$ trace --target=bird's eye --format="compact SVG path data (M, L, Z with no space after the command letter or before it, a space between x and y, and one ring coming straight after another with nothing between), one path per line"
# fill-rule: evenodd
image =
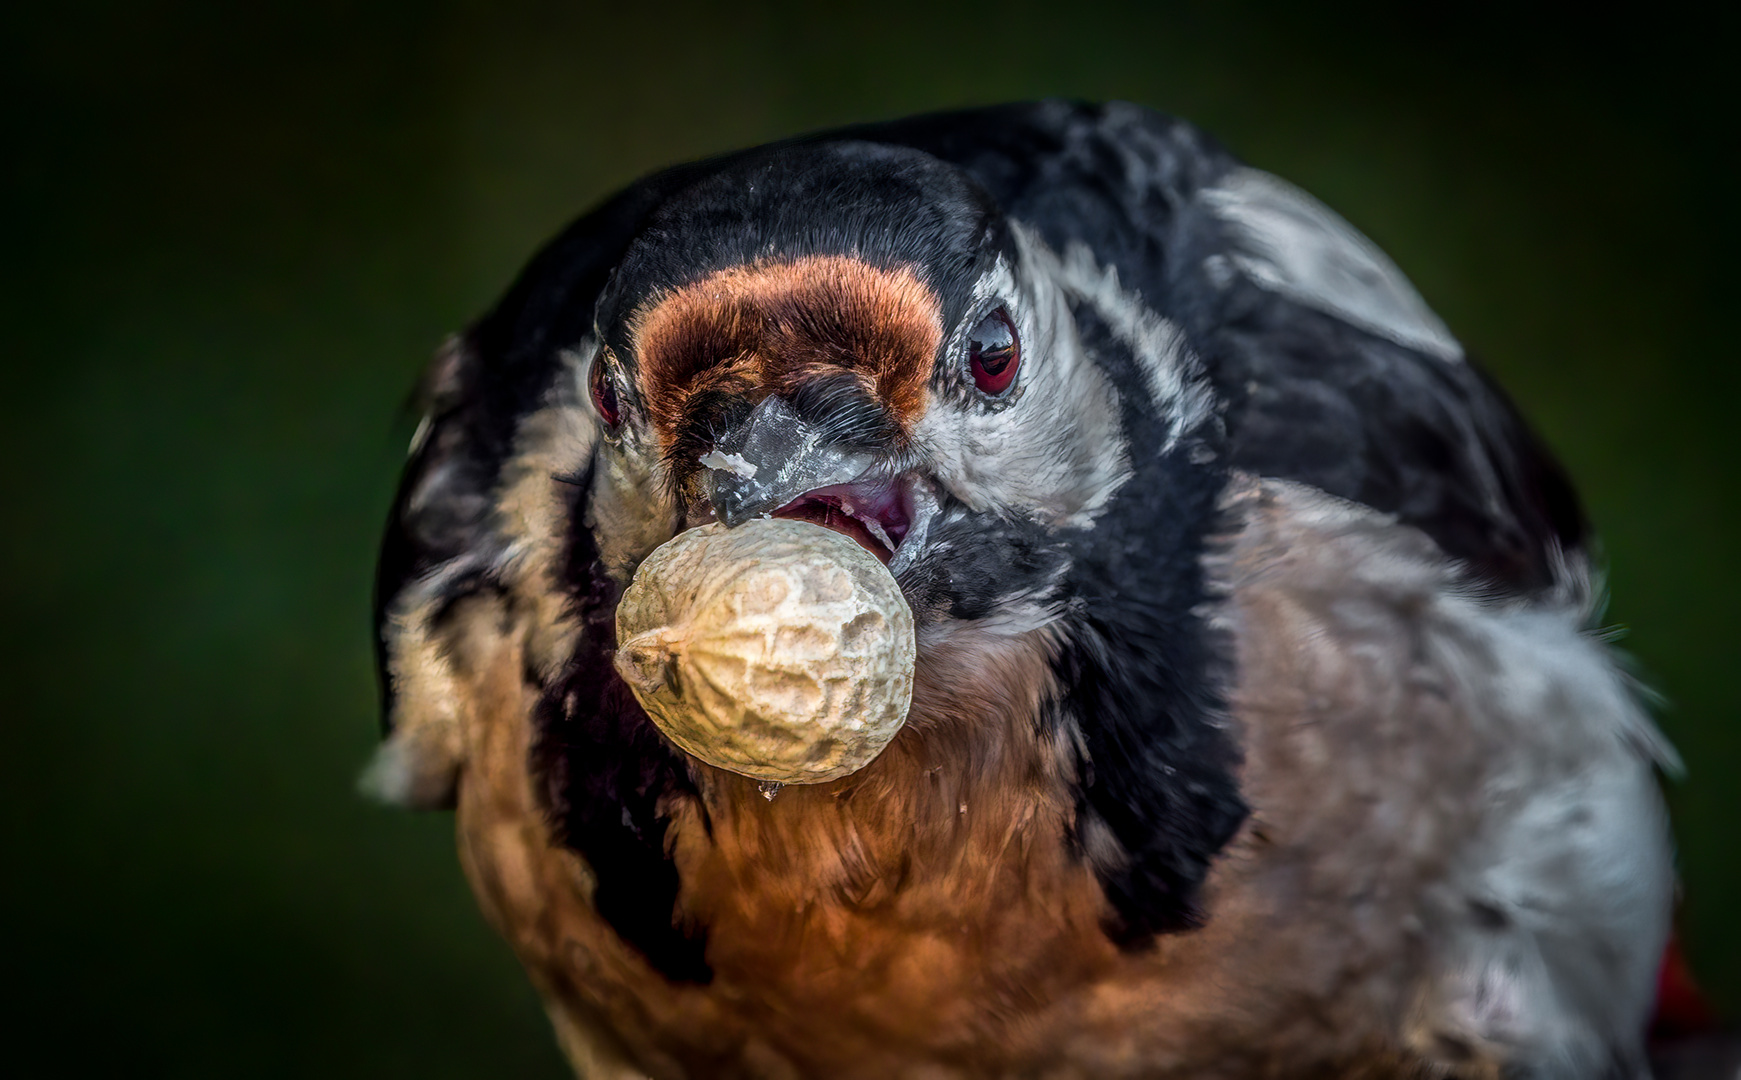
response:
M975 386L986 395L999 396L1006 392L1012 384L1020 364L1020 344L1012 321L1005 309L1000 308L983 317L968 338L968 367Z
M607 376L605 360L601 357L594 360L590 373L590 390L593 403L598 414L607 427L615 429L620 419L620 406L614 382Z

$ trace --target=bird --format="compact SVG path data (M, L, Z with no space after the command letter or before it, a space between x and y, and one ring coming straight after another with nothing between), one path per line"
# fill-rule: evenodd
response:
M1592 531L1566 470L1388 256L1327 206L1184 122L1135 105L1051 101L932 114L804 136L658 171L607 199L542 249L492 310L440 348L421 385L422 412L379 553L375 618L386 734L363 782L389 803L455 812L460 860L484 914L527 969L571 1066L583 1077L1388 1077L1647 1078L1645 1035L1673 913L1674 860L1658 775L1678 767L1636 680L1600 628L1601 572ZM802 520L848 535L885 565L913 613L917 651L908 721L877 759L845 778L779 789L693 758L659 734L614 667L616 605L644 558L684 529L772 517Z

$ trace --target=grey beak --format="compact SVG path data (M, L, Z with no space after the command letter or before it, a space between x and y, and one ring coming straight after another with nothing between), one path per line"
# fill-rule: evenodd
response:
M717 518L730 527L772 512L814 489L852 482L865 473L877 460L867 452L842 450L825 439L821 428L800 418L789 403L772 395L761 402L744 423L716 440L713 451L700 459L708 471L704 485Z

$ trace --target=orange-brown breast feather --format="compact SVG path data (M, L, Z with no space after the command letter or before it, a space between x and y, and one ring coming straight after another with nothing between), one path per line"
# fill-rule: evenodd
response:
M1322 636L1300 608L1323 568L1296 567L1301 551L1352 559L1334 540L1291 525L1285 502L1251 497L1234 509L1248 523L1215 568L1229 590L1228 615L1239 624L1241 680L1231 705L1248 756L1241 775L1258 813L1218 861L1207 885L1208 924L1123 954L1098 929L1107 902L1071 840L1070 752L1034 718L1054 688L1046 635L940 644L917 676L910 725L872 766L834 784L787 787L770 803L751 780L697 766L704 802L673 800L670 844L682 881L676 914L706 932L712 984L669 984L591 910L591 872L552 836L527 774L532 699L517 638L476 659L462 641L454 649L469 691L462 712L468 747L459 805L462 858L487 913L533 972L572 1057L601 1075L650 1075L883 1077L926 1063L926 1076L1171 1076L1230 1080L1263 1075L1417 1077L1425 1066L1395 1039L1419 972L1407 897L1371 889L1375 865L1325 875L1349 837L1403 829L1419 815L1380 800L1326 798L1348 767L1315 748L1335 728L1374 765L1458 768L1462 760L1402 756L1360 742L1408 717L1419 723L1454 723L1428 686L1401 703L1359 688L1374 673L1298 643ZM475 620L485 640L509 621L485 609ZM1414 859L1405 837L1388 837L1393 858Z
M710 818L704 827L694 806L678 812L674 853L682 873L681 910L709 930L709 961L762 1031L805 1056L809 1073L848 1076L896 1046L987 1064L1002 1059L1004 1034L995 1012L1030 1013L1110 968L1117 954L1099 928L1106 906L1091 872L1067 847L1071 815L1061 749L1037 722L1010 727L1008 717L1038 717L1042 698L1052 692L1047 643L1035 635L967 656L941 656L916 678L914 709L907 728L876 761L851 777L825 785L786 787L771 802L747 778L708 769L700 779ZM810 1005L798 1016L782 1012L794 1000Z

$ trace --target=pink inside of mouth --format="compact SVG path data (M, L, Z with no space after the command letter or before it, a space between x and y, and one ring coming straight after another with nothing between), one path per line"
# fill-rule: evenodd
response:
M902 491L895 482L840 485L812 490L775 512L774 517L809 521L851 537L886 564L891 559L893 552L908 531L910 518Z

